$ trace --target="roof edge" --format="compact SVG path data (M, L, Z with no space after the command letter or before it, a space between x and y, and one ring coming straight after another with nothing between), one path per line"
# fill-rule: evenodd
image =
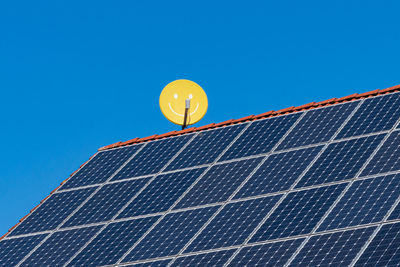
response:
M316 108L357 100L390 93L400 91L400 85L396 85L385 89L378 89L371 91L359 94L356 93L354 94L339 98L334 98L319 102L313 102L296 107L291 107L283 109L276 111L269 111L261 114L248 116L238 119L231 119L223 122L217 123L213 123L199 127L192 127L184 130L168 132L160 135L154 135L142 138L135 138L127 141L121 142L121 141L99 148L98 151L102 151L144 142L166 138L168 137L181 135L193 132L197 132L210 129L246 122L251 121L274 117L286 114L293 113Z

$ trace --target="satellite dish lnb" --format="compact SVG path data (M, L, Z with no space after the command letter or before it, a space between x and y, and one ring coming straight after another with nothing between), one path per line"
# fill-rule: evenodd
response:
M206 112L208 107L208 99L203 89L196 83L188 80L180 79L172 82L165 86L161 93L159 100L160 108L165 117L170 121L178 125L182 125L182 129L189 125L196 123L202 119Z

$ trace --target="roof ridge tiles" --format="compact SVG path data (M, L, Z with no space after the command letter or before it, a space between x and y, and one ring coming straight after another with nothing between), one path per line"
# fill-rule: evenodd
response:
M198 127L193 127L185 130L168 132L160 135L154 135L142 138L135 138L131 140L124 142L117 142L113 144L99 148L98 150L101 151L123 146L149 141L155 140L163 138L185 134L190 132L207 130L210 129L235 124L277 116L301 111L316 108L323 106L332 105L356 100L393 92L400 91L400 85L396 85L385 89L378 89L367 92L360 94L355 93L350 95L339 98L333 98L326 100L318 102L313 102L296 107L293 106L276 111L269 111L261 114L255 115L250 115L242 118L236 119L231 119L223 122L217 123L213 123L206 125Z

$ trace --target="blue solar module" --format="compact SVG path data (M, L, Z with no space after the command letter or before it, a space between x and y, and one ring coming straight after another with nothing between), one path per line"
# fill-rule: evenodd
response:
M396 223L392 224L383 225L380 230L368 246L354 266L399 266L400 260L400 223Z
M261 162L262 158L254 158L256 159L251 159L213 166L201 179L185 196L177 205L176 209L224 201L228 199L237 188L250 174L257 166Z
M308 111L306 114L279 146L278 150L286 149L296 147L328 141L336 132L352 112L359 103L360 102L351 102L349 103L341 104Z
M268 158L260 167L235 196L234 198L242 198L287 190L299 177L306 168L321 150L322 146L298 150L284 153L274 154L268 157Z
M341 184L307 190L289 193L287 196L256 233L250 241L251 242L255 242L310 233L329 208L334 202L343 190L347 184Z
M199 132L192 142L188 146L167 168L166 170L172 170L184 168L206 164L214 162L215 160L223 151L237 136L243 129L247 124L240 124L238 125L230 126L202 132Z
M141 188L149 181L149 177L130 181L109 184L105 185L74 214L62 227L68 227L85 224L107 221L111 219L132 197L136 195Z
M56 232L51 236L31 255L23 262L21 266L63 266L83 245L87 243L90 239L101 227L99 226L93 226L95 227L82 228L66 231Z
M289 240L281 242L276 242L253 246L245 247L235 256L228 266L283 266L288 261L291 256L301 244L305 238L298 238L300 239Z
M112 181L123 179L158 173L167 163L172 157L176 155L179 150L194 136L190 134L176 137L163 139L147 143L145 147L126 165L113 177Z
M1 240L0 243L0 266L3 267L15 266L17 264L34 248L46 237L46 234L40 234L42 235L37 235L11 239Z
M222 267L233 254L234 253L236 249L232 249L230 250L225 250L214 252L189 256L177 258L173 264L170 266L201 266L199 267L208 266L212 266L216 267L220 266Z
M365 163L383 139L384 135L383 134L361 138L349 140L331 144L327 148L306 173L296 186L297 188L302 187L316 185L331 182L354 178L357 173Z
M387 130L391 129L400 117L400 94L398 93L366 99L359 109L355 113L353 117L349 121L337 136L337 139L353 136L362 135L375 132Z
M139 148L141 148L142 144L100 152L85 165L63 185L61 189L66 189L83 186L102 183L112 176L111 175L135 153L136 153Z
M400 131L396 131L391 134L368 165L367 166L362 173L362 175L369 175L386 172L400 170Z
M49 230L52 230L58 227L81 203L85 201L90 194L94 192L96 188L92 187L93 188L88 188L60 193L53 194L28 217L10 233L10 236L18 235Z
M357 181L355 181L339 202L317 230L321 231L371 223L381 221L386 214L400 195L400 174L397 174Z
M352 261L356 256L372 234L376 227L370 227L368 228L364 228L353 230L332 233L311 237L305 245L296 256L294 260L291 262L290 266L349 266Z
M159 217L155 215L154 217L150 217L110 224L74 258L70 264L72 266L97 266L111 264L115 264L152 225L156 222Z
M171 259L167 259L169 260L163 260L148 262L144 263L140 263L129 265L122 265L125 266L144 267L167 267L170 262L171 262Z
M222 157L220 161L249 156L270 152L271 150L297 120L301 115L303 113L295 113L289 115L281 116L263 120L255 121L246 130L227 151Z
M171 206L187 189L203 172L206 168L199 168L190 170L160 175L155 178L140 194L140 195L125 208L118 217L119 218L131 217L140 215L160 212L168 210Z
M148 233L144 239L127 255L123 262L127 262L144 259L148 259L165 256L176 255L193 236L217 210L217 207L209 207L200 209L184 211L185 212L173 213L167 214L155 227L152 231Z
M236 245L243 243L246 239L268 213L271 210L281 197L281 195L244 201L228 204L221 211L189 246L184 253Z

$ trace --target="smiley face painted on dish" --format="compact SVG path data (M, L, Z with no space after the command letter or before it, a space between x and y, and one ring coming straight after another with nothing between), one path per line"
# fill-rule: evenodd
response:
M191 81L181 79L183 80L177 80L170 83L164 88L160 96L159 102L161 110L165 117L172 122L179 125L183 125L185 110L185 103L186 99L190 99L190 107L188 113L188 125L193 124L199 121L205 114L207 110L208 104L207 96L201 87L197 84Z

